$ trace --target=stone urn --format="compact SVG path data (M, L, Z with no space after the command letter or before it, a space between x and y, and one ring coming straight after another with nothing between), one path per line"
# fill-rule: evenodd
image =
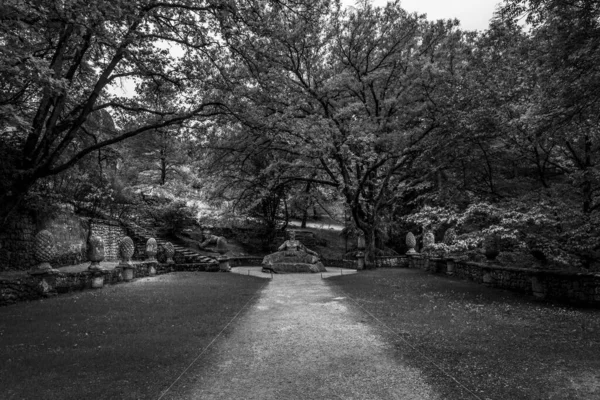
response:
M167 258L166 263L169 264L174 264L175 262L173 258L175 254L175 250L173 244L169 242L164 243L165 254Z
M55 242L52 233L47 230L42 230L35 235L33 246L34 257L39 264L34 267L29 273L33 275L54 274L59 272L52 268L49 262L55 257Z
M425 233L423 237L423 245L424 249L426 249L432 246L435 242L435 238L433 232L429 231Z
M146 244L146 250L147 260L150 261L157 261L156 258L158 248L156 240L153 238L149 238Z
M118 267L122 269L123 273L123 279L126 281L131 281L133 278L133 274L134 266L131 261L134 251L134 244L131 238L125 235L120 241L118 246L119 252L119 256L121 261Z
M89 239L87 253L88 259L92 262L88 268L89 271L104 271L104 268L99 263L104 260L105 256L104 240L99 236L93 236Z
M227 240L223 237L219 237L217 241L217 245L216 247L217 251L220 255L218 259L219 263L219 268L221 272L230 272L231 268L229 264L229 258L225 255L228 251Z
M416 240L414 234L411 232L409 232L406 236L406 244L409 249L406 254L417 254L415 249L416 245Z

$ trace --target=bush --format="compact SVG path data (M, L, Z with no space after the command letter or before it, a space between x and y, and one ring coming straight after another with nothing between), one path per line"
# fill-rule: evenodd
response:
M188 206L185 201L174 201L165 206L160 207L155 214L155 218L158 225L168 234L174 234L180 232L186 227L196 222L196 216L198 211L196 206Z

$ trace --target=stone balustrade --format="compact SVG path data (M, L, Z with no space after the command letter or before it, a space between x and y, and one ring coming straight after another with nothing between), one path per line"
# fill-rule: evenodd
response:
M505 289L532 295L537 298L585 306L600 307L600 273L584 273L564 271L506 267L491 263L479 263L455 260L451 258L431 258L421 255L409 255L411 256L377 257L377 267L403 267L423 269L432 273L441 274L471 281L494 288Z

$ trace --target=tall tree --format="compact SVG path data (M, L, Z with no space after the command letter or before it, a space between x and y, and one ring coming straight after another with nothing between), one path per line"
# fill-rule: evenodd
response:
M24 0L0 4L0 88L0 153L9 161L2 164L0 199L0 221L4 221L26 193L39 179L64 171L92 152L144 132L184 123L216 113L219 102L208 92L205 82L210 80L212 70L206 62L205 51L217 45L211 22L212 15L226 7L218 2L178 0L135 0L126 2L100 1L86 2L71 0ZM119 96L113 88L122 78L134 82L162 82L166 86L175 87L180 95L174 108L164 111L145 101L142 90L132 97ZM99 140L89 123L91 116L104 110L109 111L115 120L115 130L110 137ZM159 44L177 45L183 52L182 57L174 57ZM139 124L132 126L126 122L136 118ZM86 141L86 137L95 137L93 144Z
M242 89L249 100L263 111L265 121L280 130L276 134L303 155L303 160L326 175L328 181L320 183L338 187L351 211L356 225L366 233L368 256L374 254L385 213L395 200L394 192L408 180L416 177L412 164L435 143L434 137L442 135L451 128L448 118L455 77L461 69L462 36L455 21L428 22L423 17L405 12L396 1L380 9L365 2L345 12L336 2L329 13L330 1L309 3L294 2L295 7L285 8L257 7L224 15L223 24L232 32L248 32L243 35L225 35L232 52L246 65L247 76Z

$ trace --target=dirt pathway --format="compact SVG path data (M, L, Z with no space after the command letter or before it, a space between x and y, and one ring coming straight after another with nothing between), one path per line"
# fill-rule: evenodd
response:
M418 370L409 367L392 358L392 347L366 323L366 316L350 308L348 299L336 297L319 275L292 274L276 276L263 291L260 298L243 317L233 323L228 333L215 342L213 349L197 361L197 366L193 368L165 394L164 399L416 399L440 399L423 380Z

